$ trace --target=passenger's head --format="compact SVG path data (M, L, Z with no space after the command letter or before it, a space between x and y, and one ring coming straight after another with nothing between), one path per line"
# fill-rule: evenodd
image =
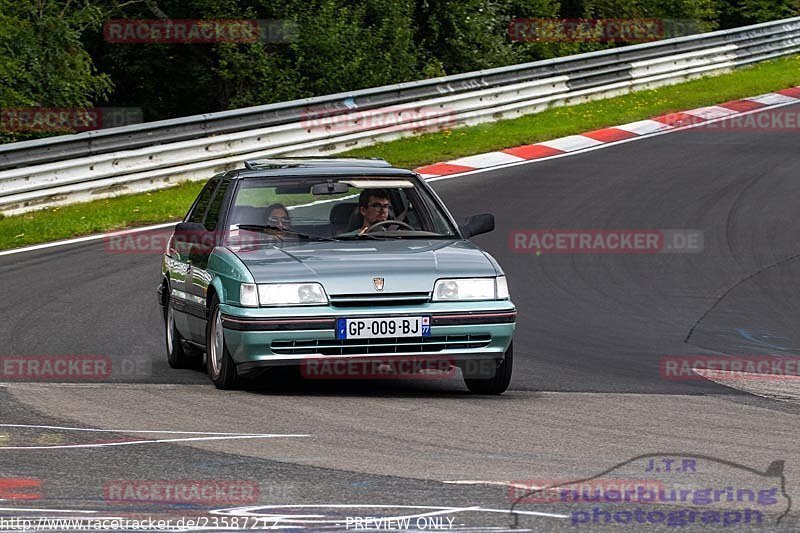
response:
M388 195L384 190L378 189L365 189L360 193L359 200L359 212L364 218L365 225L370 226L382 221L388 220L390 206L391 206Z
M267 207L267 224L279 227L282 229L288 229L291 225L291 219L287 208L282 203L275 203Z

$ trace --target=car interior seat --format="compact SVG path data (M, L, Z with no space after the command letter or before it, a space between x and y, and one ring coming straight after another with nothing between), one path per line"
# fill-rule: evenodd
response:
M231 225L235 224L244 225L263 225L267 223L266 209L262 207L242 206L236 206L233 211L231 220L230 221Z
M331 210L329 216L330 223L334 229L334 234L338 234L344 232L351 231L350 227L353 213L358 213L358 206L357 202L342 202L334 205Z

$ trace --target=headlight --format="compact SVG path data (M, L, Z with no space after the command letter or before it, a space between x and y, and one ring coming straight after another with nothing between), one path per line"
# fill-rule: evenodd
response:
M328 303L328 298L321 284L317 283L290 283L286 284L258 284L258 298L261 306L294 305L324 305Z
M497 296L496 296L498 300L508 299L510 296L506 276L498 276L496 279Z
M475 278L453 279L441 279L436 282L433 293L433 301L454 301L477 300L493 300L506 299L509 297L507 284L505 276L501 276L494 278Z
M240 294L239 301L242 306L251 307L257 307L259 306L257 285L249 283L244 283L240 285Z

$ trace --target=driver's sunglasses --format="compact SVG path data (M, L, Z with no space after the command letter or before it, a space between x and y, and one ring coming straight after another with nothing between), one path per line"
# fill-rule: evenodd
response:
M268 216L268 221L272 224L278 224L287 225L291 223L291 219L287 217L282 217L270 216L269 218Z
M371 203L373 204L368 204L368 208L369 207L376 210L384 210L382 209L389 210L390 208L390 204L388 203L384 204L378 203Z

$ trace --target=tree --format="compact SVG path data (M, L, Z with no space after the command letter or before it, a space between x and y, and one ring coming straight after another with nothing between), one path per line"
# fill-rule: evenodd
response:
M292 20L298 25L297 40L290 45L294 67L302 78L304 87L309 94L318 95L383 85L415 79L418 75L416 46L413 28L413 2L409 0L295 0L289 3Z
M720 13L720 23L722 28L727 28L792 17L800 14L800 0L718 0L718 9Z
M82 3L54 0L31 0L27 2L12 0L0 0L0 108L38 107L59 108L87 108L104 99L113 87L110 77L97 71L90 56L81 42L81 36L89 27L98 25L101 17L100 11L86 0ZM31 136L17 132L4 135L4 140L15 140Z
M670 31L675 30L681 33L700 33L710 31L718 27L718 11L717 0L584 0L584 16L591 18L626 18L659 19L664 22L664 27L667 32L666 37L670 37Z

